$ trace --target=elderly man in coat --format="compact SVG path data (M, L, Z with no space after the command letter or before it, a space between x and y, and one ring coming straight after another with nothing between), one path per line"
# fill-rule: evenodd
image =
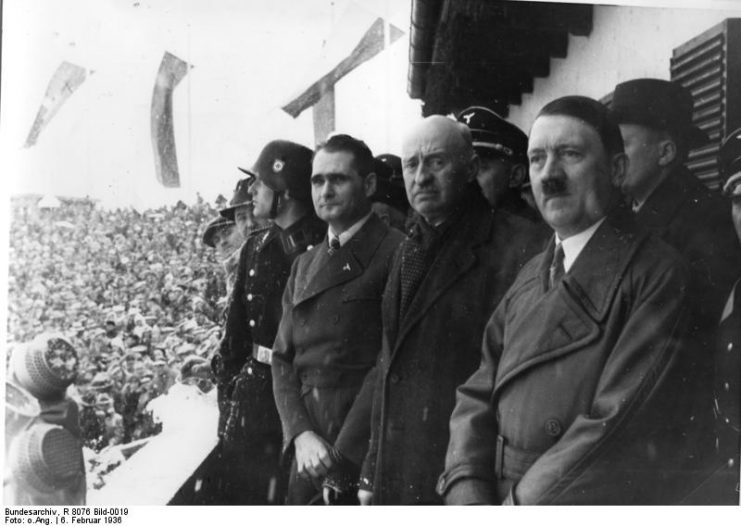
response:
M480 343L486 321L522 266L544 244L529 221L490 207L475 181L479 161L474 152L470 131L464 125L442 116L431 116L416 124L406 135L402 148L403 175L408 198L415 212L409 235L397 252L383 299L383 346L377 366L367 380L360 398L368 395L367 387L374 382L370 448L361 473L359 496L361 503L386 504L432 504L442 502L434 490L437 477L442 470L448 435L447 425L455 400L455 388L474 371L480 360Z
M373 155L365 143L347 135L335 135L317 149L313 161L311 181L313 202L317 215L329 225L326 240L298 258L293 266L283 298L283 314L275 343L272 366L275 398L284 434L284 449L294 448L295 456L290 473L287 504L306 504L318 498L326 475L331 474L333 488L354 500L356 491L348 491L356 480L368 443L370 408L353 405L366 374L374 365L381 346L381 299L394 253L404 235L384 224L371 208L371 199L376 189Z
M531 182L541 214L556 233L547 249L524 267L486 327L481 367L459 388L456 406L450 421L451 436L444 470L437 489L449 504L668 504L677 501L689 474L676 469L678 452L684 451L685 414L695 394L686 388L690 350L685 344L688 272L684 261L672 247L638 229L620 199L617 186L624 176L626 163L620 131L597 101L583 97L561 97L542 108L531 129L528 150Z

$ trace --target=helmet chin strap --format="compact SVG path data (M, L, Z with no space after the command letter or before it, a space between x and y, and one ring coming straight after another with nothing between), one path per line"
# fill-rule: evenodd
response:
M277 192L273 190L273 196L270 213L270 218L275 219L278 214L282 204L282 193Z

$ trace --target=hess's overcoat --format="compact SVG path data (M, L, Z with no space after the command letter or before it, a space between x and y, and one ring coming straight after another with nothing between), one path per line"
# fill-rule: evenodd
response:
M493 316L486 329L481 366L458 391L457 404L450 421L451 435L444 471L437 490L452 504L489 503L545 504L671 504L679 499L677 492L687 475L677 469L694 394L687 388L689 357L694 347L686 346L688 273L683 259L667 244L636 229L629 216L622 214L611 215L597 230L560 283L548 291L547 284L554 243L524 268Z
M381 345L381 300L394 253L403 238L402 233L386 225L373 213L370 218L347 243L330 255L326 239L296 260L283 296L283 315L275 342L272 368L276 403L282 422L285 450L289 447L296 436L307 430L314 431L332 444L341 433L345 438L339 448L345 458L359 465L367 449L369 428L370 408L353 408L353 403L367 373L375 364Z

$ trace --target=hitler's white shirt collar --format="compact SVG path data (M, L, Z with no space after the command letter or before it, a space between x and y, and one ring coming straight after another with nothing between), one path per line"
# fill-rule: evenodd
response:
M340 246L344 246L363 226L370 218L373 212L372 211L355 223L349 228L338 235L333 231L332 226L328 227L328 238L339 238Z
M557 245L562 245L564 252L564 271L568 272L571 267L583 249L587 244L596 231L606 218L604 217L587 229L562 241L556 233L555 240Z

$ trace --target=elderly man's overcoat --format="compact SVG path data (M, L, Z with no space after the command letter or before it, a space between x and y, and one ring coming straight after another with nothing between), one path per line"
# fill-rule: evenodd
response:
M592 237L559 285L548 289L548 278L554 243L525 267L487 325L481 366L459 390L456 407L451 418L451 436L444 473L437 488L449 503L591 504L669 504L677 501L687 474L678 469L693 392L687 388L692 347L685 345L688 275L684 260L667 244L636 229L627 215L609 216Z
M442 471L448 436L448 423L455 399L455 390L476 368L480 361L480 345L486 321L525 262L542 248L544 240L536 232L534 224L502 211L493 211L479 191L471 191L465 203L466 210L451 228L404 317L400 318L401 251L397 253L385 293L383 307L384 337L379 363L366 382L375 381L371 427L371 444L361 475L361 488L373 490L373 503L382 504L441 503L435 491L436 478Z
M345 459L358 466L354 471L356 475L368 444L370 407L352 407L367 372L374 366L381 347L381 301L394 253L404 237L402 233L386 226L374 213L355 235L340 248L330 254L326 240L298 258L294 265L283 296L283 315L275 342L272 367L275 399L282 424L285 450L303 431L313 431L333 445L340 433L347 437L349 432L356 438L344 441L344 447L338 448ZM303 491L312 492L310 487L305 488L292 476L289 488L289 503L299 503L312 495L298 495Z

